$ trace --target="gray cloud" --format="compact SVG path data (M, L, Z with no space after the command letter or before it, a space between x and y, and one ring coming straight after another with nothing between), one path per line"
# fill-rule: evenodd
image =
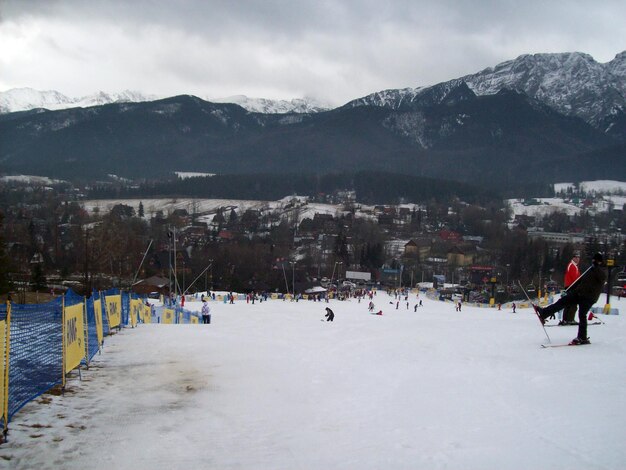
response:
M172 1L132 0L6 0L0 4L0 44L1 89L28 86L39 89L55 89L72 96L88 94L97 90L112 91L132 89L165 95L189 93L209 98L238 94L276 98L291 98L306 95L315 96L335 104L382 89L429 85L474 72L525 53L577 51L586 52L604 63L626 48L626 29L622 26L626 5L624 1L452 1L306 0Z

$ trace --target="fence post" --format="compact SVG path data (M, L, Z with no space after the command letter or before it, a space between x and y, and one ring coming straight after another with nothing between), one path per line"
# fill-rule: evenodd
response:
M66 324L65 311L65 293L62 299L62 390L65 391L66 379L65 369L66 365L66 329L65 322Z
M83 296L83 318L84 322L83 329L85 348L85 354L86 366L88 370L90 360L89 347L89 340L88 319L87 296Z
M2 413L4 417L4 424L3 435L5 441L8 431L8 422L9 414L8 416L9 396L9 381L10 373L9 375L10 363L10 343L11 309L11 301L7 301L7 312L5 330L6 328L5 341L5 359L4 357L5 365L3 387L4 397L2 405Z

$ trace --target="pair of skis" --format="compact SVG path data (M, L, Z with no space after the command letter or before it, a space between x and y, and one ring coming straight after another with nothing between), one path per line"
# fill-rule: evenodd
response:
M555 327L572 326L576 326L580 323L576 322L573 322L575 323L570 323L565 325L555 324L545 325L545 327ZM600 325L604 323L600 321L595 321L593 322L588 323L588 326L596 325Z

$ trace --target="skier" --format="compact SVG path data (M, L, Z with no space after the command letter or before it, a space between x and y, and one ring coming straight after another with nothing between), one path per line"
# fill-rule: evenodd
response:
M202 313L203 324L210 324L210 308L205 298L201 301L203 302L202 306L201 315Z
M564 281L564 287L567 289L580 275L578 266L580 259L578 253L574 253L572 259L569 263L566 270ZM566 325L575 324L576 304L571 305L567 306L563 309L563 315L562 319L559 323L559 325Z
M516 305L514 301L512 304L512 309L513 313L516 313Z
M569 343L573 345L588 344L591 342L587 336L587 314L591 307L598 299L601 293L606 279L606 275L602 266L604 262L602 254L598 253L593 255L592 266L580 280L577 284L570 288L566 295L562 295L558 301L544 308L534 306L540 317L543 324L548 317L554 318L554 314L566 306L574 305L578 306L579 327L577 336Z
M328 307L325 308L326 312L325 316L327 323L328 321L332 322L334 319L334 312Z

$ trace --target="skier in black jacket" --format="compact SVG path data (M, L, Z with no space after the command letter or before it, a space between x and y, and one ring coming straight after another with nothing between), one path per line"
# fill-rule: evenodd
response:
M536 307L543 324L548 317L554 318L554 314L564 307L577 304L578 308L579 321L578 336L569 344L589 344L590 342L587 336L587 314L591 307L598 299L602 292L606 277L603 267L603 258L600 253L596 253L593 257L591 270L590 268L571 289L556 302L544 308Z
M325 321L329 321L332 322L334 319L334 313L330 308L326 307L326 312L325 316L327 320Z

